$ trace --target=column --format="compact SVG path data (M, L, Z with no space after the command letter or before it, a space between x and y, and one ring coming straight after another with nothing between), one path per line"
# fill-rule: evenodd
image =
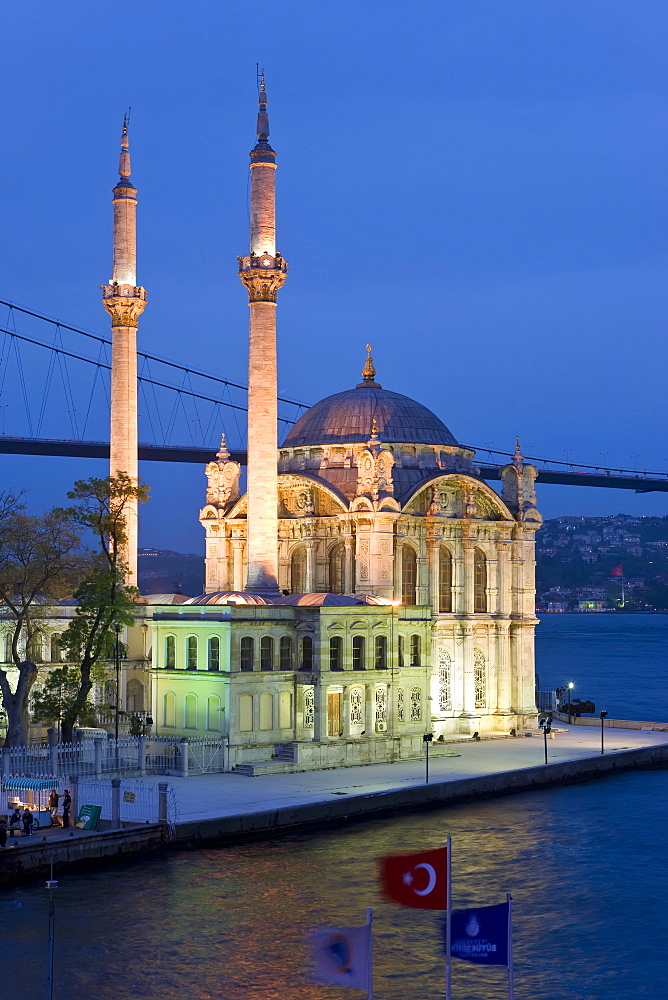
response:
M439 539L427 539L430 589L430 602L434 615L439 613Z
M243 549L244 543L243 539L232 539L233 553L233 591L242 591L244 586L243 571Z
M367 738L375 736L375 684L365 684L365 730Z
M314 540L306 540L306 593L315 593L315 564L316 548L317 542Z
M355 589L354 572L354 542L351 534L344 535L345 557L345 588L346 593L353 593Z
M463 560L463 590L462 613L468 615L472 615L474 611L474 540L470 538L462 538Z
M327 739L327 685L323 684L320 677L317 676L314 691L314 742L319 742Z
M496 622L497 684L497 713L509 713L511 709L511 688L509 622Z

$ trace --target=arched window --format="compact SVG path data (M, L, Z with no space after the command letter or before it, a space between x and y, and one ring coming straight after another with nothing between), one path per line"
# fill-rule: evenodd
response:
M421 638L419 634L413 634L410 638L410 665L421 665Z
M329 644L329 670L338 671L342 669L342 638L339 636L330 637Z
M387 640L386 636L380 635L375 636L375 669L387 669Z
M246 636L241 638L240 645L240 667L241 671L253 671L254 651L254 641L252 637Z
M171 635L165 636L165 669L175 669L175 636Z
M62 637L61 633L52 633L50 641L50 662L62 662L62 648L61 643Z
M363 636L354 636L352 642L352 664L354 670L363 670L366 668L365 657L365 640Z
M249 694L241 694L239 700L239 728L241 732L251 732L253 729L253 696Z
M193 694L188 694L185 698L184 728L189 729L197 729L197 697Z
M140 712L144 710L144 686L142 682L134 677L127 681L126 696L126 710L131 713Z
M439 550L439 578L438 609L439 613L447 613L452 612L452 559L450 551L442 545Z
M440 649L438 655L438 673L439 695L439 709L441 712L450 710L453 707L451 701L451 658L448 652L444 649Z
M187 639L187 670L197 670L197 664L198 644L196 636L189 636Z
M474 554L474 613L487 613L487 573L486 558L483 552L479 549L475 547Z
M397 638L397 646L398 666L400 667L404 666L404 637L400 634Z
M273 670L273 654L274 646L273 639L269 636L263 636L260 641L260 664L261 670Z
M341 594L345 593L345 547L343 543L337 543L330 549L329 558L329 589L331 593Z
M169 692L164 695L163 702L163 726L167 728L174 728L176 724L175 711L176 700L174 693Z
M43 662L43 641L41 635L37 634L32 637L29 642L27 648L27 659L33 663L39 663Z
M485 707L487 698L486 683L486 667L484 654L478 649L474 649L474 682L475 708Z
M309 636L303 636L300 641L300 669L306 671L311 671L313 667L313 639Z
M417 583L417 560L416 553L410 545L402 545L402 604L411 606L417 603L416 591Z
M208 671L220 671L220 639L217 635L209 638L208 643Z
M215 695L211 695L207 698L206 719L206 730L214 732L220 732L222 725L222 720L221 701L219 697Z
M290 586L292 594L300 594L305 592L306 588L306 550L302 545L292 553L290 564Z
M292 640L290 636L282 636L280 640L280 670L292 670Z

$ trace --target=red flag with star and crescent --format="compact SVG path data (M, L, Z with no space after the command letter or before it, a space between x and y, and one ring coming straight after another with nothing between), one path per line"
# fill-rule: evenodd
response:
M384 893L392 900L405 906L424 909L447 910L447 848L440 848L414 854L384 857L381 861L381 876Z

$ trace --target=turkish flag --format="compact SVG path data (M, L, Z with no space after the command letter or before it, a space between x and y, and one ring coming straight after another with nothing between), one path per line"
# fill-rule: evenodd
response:
M621 564L612 568L610 571L610 576L623 576L623 564Z
M447 910L447 848L442 848L414 854L384 857L381 861L381 879L386 896L402 905L415 908L439 910Z

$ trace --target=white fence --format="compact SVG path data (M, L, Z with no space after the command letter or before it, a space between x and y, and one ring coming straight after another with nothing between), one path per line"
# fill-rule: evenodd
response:
M85 805L99 806L101 810L100 819L116 823L131 823L140 824L164 821L173 826L177 820L176 796L173 785L125 778L100 780L81 779L75 775L52 777L54 787L62 796L65 786L70 789L73 800L73 815L78 815L79 809ZM16 789L6 789L3 780L0 784L0 813L8 813L10 802L17 798L44 807L49 793ZM48 811L37 813L51 823Z
M56 743L52 745L25 746L0 750L0 777L15 775L31 776L70 775L93 778L105 775L127 775L164 774L184 777L205 773L214 773L229 770L229 748L221 738L196 738L138 737L124 736L118 738L87 739L72 743Z

